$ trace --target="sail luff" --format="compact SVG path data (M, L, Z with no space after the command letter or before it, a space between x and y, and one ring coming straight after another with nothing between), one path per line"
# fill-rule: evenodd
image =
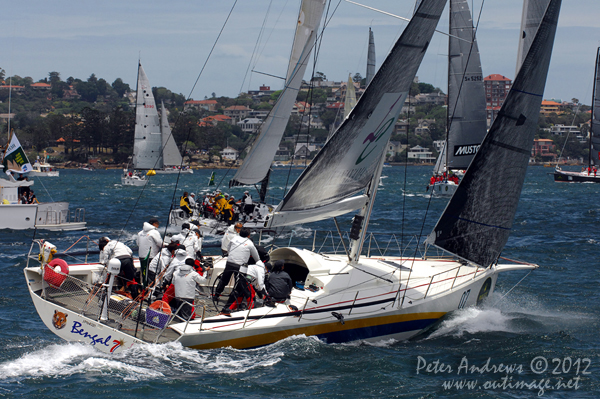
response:
M176 144L169 124L165 106L163 101L161 101L161 129L163 160L163 166L182 166L182 157Z
M366 86L368 86L372 80L375 74L376 64L376 58L375 49L374 36L372 31L369 26L369 36L368 53L367 58L366 81Z
M134 140L133 163L134 169L146 170L162 168L162 140L159 119L154 97L146 74L140 62L138 69L138 79L136 97L136 119Z
M285 86L274 107L262 125L259 133L244 161L230 182L230 186L255 184L262 181L267 175L278 148L290 116L308 64L310 54L314 46L324 7L324 0L303 0L301 6L286 78Z
M518 73L523 61L527 54L546 10L550 0L523 0L523 7L520 33L515 77Z
M590 139L589 164L597 166L600 165L600 47L597 51L596 65L594 79L594 85L592 103L592 110L590 126L590 134L589 132Z
M485 91L480 56L471 14L467 0L450 0L450 26L448 76L448 129L446 151L446 170L467 169L487 131Z
M275 225L289 224L288 221L299 222L303 219L292 216L288 218L283 214L306 213L322 219L334 216L329 211L331 207L366 189L386 153L386 147L407 95L447 0L429 0L423 2L388 55L371 82L350 114L296 181L291 189L276 209L274 219L278 219ZM365 205L358 201L353 205ZM357 209L348 207L347 212Z
M560 8L561 0L551 0L542 22L512 87L495 121L456 191L426 242L432 244L470 261L486 267L496 261L507 241L514 219L528 164L535 135L538 129L537 124L549 66Z

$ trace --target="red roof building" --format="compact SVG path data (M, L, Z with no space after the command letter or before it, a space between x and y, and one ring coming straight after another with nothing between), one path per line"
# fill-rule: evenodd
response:
M484 84L486 100L486 110L489 127L493 122L495 116L503 104L512 86L512 81L508 78L499 74L492 74L484 78Z
M215 100L203 100L197 101L193 100L189 100L184 103L184 110L192 108L198 109L204 109L211 112L217 111L216 110L218 106L218 102Z

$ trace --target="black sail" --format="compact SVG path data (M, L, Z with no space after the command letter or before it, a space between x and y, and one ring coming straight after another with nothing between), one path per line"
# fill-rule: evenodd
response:
M595 71L594 84L592 103L592 111L590 135L590 165L600 165L600 49L599 47L597 54Z
M513 222L522 188L535 134L550 61L560 8L562 0L551 0L534 40L503 106L456 191L426 242L446 250L460 257L486 267L496 261L507 241Z

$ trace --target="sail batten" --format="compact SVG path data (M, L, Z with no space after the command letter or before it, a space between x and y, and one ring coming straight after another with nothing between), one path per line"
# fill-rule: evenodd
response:
M266 177L279 146L297 96L309 60L309 56L315 43L318 29L324 9L325 0L303 0L301 6L286 77L286 84L274 107L262 125L259 133L244 161L229 184L230 186L255 184L262 181Z
M273 220L277 220L277 212L300 213L310 210L314 213L321 212L321 219L332 217L334 205L343 203L361 207L361 201L349 198L366 189L371 182L385 154L387 145L411 85L436 27L447 0L430 0L423 3L393 47L371 82L350 114L296 181L291 189L277 208ZM294 219L298 223L303 221L302 216ZM355 210L348 206L344 212Z
M133 168L142 170L159 169L163 167L162 158L162 142L161 129L155 101L148 78L140 62L138 69L138 79L136 97L136 119L134 140L133 163Z
M551 0L527 55L500 112L469 167L456 191L426 242L448 251L462 258L486 267L496 261L508 239L509 233L513 223L535 135L538 129L537 124L550 61L561 3L561 0Z

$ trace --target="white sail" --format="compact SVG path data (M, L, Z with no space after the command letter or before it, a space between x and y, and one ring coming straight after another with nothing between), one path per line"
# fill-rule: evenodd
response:
M163 167L162 160L162 142L159 119L154 97L146 74L140 63L138 69L138 78L136 100L136 118L134 144L133 159L133 165L134 169L148 170L151 169L159 169Z
M163 102L161 100L161 132L163 151L163 164L165 167L170 166L180 166L182 163L182 158L176 144L169 125L165 107Z
M376 61L375 50L374 37L371 28L369 28L369 37L368 54L367 59L366 82L366 86L368 86L372 80L375 74L376 64L375 66Z
M523 0L523 8L517 58L516 74L518 73L523 61L526 56L547 8L550 0Z
M314 45L324 8L325 0L303 0L300 11L284 88L271 112L262 125L260 132L242 165L230 182L230 186L254 184L262 181L267 175L278 148L294 104L309 60L309 56Z
M381 67L350 114L298 179L275 211L270 222L272 226L292 224L306 220L321 220L340 214L335 204L345 204L344 213L360 208L366 203L366 197L360 195L357 200L348 199L366 189L371 183L386 153L386 147L406 97L432 36L447 0L437 0L422 4L394 46Z
M446 149L446 143L444 142L443 146L439 154L434 167L433 174L435 175L442 174L445 170Z
M349 114L356 104L356 95L354 83L350 74L349 75L346 90L344 106L344 118L346 118Z
M3 172L8 172L9 171L19 173L27 173L32 171L32 166L25 153L19 141L13 132L10 142L7 146L2 158Z

